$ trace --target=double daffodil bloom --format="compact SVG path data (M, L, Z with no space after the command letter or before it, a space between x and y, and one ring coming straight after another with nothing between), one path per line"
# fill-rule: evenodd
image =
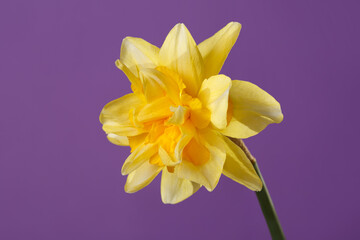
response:
M238 37L241 27L238 22L231 22L210 38L197 45L184 24L177 24L169 33L160 49L140 38L126 37L122 43L120 57L114 64L126 74L130 81L133 93L128 94L109 103L104 107L100 115L100 120L110 142L118 145L131 147L131 153L124 163L121 171L123 175L128 175L125 187L126 192L133 193L146 186L162 171L161 196L164 203L177 203L189 197L203 185L209 192L215 188L222 174L255 191L261 190L262 183L243 151L228 138L248 138L262 131L268 124L281 122L283 117L279 103L270 95L255 85L246 81L232 80L228 77L219 73L226 58Z

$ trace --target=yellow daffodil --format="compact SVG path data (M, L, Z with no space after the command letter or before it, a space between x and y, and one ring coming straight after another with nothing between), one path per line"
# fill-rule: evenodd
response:
M222 174L255 191L261 190L262 184L251 163L242 150L228 138L248 138L262 131L268 124L281 122L283 117L279 103L270 95L255 85L246 81L232 80L228 77L219 73L226 58L238 37L241 27L238 22L231 22L210 38L197 45L184 24L177 24L169 33L160 49L140 38L128 37L123 40L121 48L120 59L116 60L116 66L124 72L130 81L133 93L128 94L109 103L104 107L100 115L100 120L110 142L118 145L131 147L131 153L124 163L121 171L123 175L128 175L125 187L126 192L133 193L146 186L162 171L161 196L164 203L177 203L189 197L203 185L209 192L215 188Z

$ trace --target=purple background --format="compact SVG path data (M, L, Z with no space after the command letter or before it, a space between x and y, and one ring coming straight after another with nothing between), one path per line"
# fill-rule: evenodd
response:
M285 118L282 124L272 125L256 137L246 140L250 149L257 158L271 193L286 235L290 239L360 239L359 216L359 104L359 6L358 1L178 1L25 1L0 1L0 111L0 239L45 239L89 240L107 239L270 239L269 234L254 193L223 176L217 188L211 194L203 189L186 201L175 206L161 204L159 178L146 188L135 194L126 194L123 189L126 179L120 175L120 168L129 151L128 147L119 147L109 143L101 129L98 116L104 104L129 92L130 86L124 74L114 66L114 61L118 58L122 39L127 36L141 37L160 47L169 30L178 22L184 22L199 43L231 21L240 21L243 26L240 36L221 72L235 79L248 80L260 86L271 94L281 103Z

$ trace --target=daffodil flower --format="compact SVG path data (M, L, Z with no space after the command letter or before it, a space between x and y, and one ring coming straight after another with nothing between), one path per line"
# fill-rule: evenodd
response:
M126 74L130 81L133 93L128 94L109 103L104 107L100 115L100 120L110 142L118 145L131 147L131 153L124 163L121 171L123 175L128 175L125 187L126 192L133 193L147 186L161 172L161 198L164 203L175 204L191 196L203 185L208 191L214 190L222 174L254 191L261 191L262 183L253 166L241 148L232 142L228 137L244 139L255 135L264 129L268 124L281 122L283 117L279 103L270 95L252 83L238 80L232 80L227 76L219 73L240 32L241 26L238 22L231 22L214 35L197 45L184 24L177 24L169 33L160 49L140 38L126 37L122 43L120 57L114 64Z

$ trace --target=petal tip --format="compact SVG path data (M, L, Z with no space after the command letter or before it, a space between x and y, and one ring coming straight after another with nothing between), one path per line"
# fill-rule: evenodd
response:
M123 44L127 42L132 42L130 41L134 38L129 36L128 36L124 38L123 37L122 44Z
M129 174L127 164L124 163L121 170L121 174L124 176L128 175Z
M230 24L236 27L241 28L242 27L241 23L235 21L231 21L233 22L230 22Z
M238 36L242 27L242 26L239 22L233 21L229 23L223 28L226 28L228 31L236 33L235 35Z
M185 24L183 23L178 23L174 26L182 27L181 28L185 27L186 28Z
M118 69L122 70L124 66L122 62L118 59L116 60L115 61L115 65Z
M187 29L187 28L184 23L177 23L170 31L170 32L176 30L180 31L179 30Z
M253 182L245 185L245 186L251 190L256 192L260 192L263 188L263 183L259 176L257 175Z
M127 184L125 184L124 189L125 192L130 194L133 193L134 193L134 191L130 191L132 190L128 188Z
M257 192L260 192L263 188L263 184L261 180L259 178L259 184L255 186L253 190Z
M164 199L162 196L161 199L164 205L165 204L169 205L173 205L177 203L179 202L172 202L168 200L170 199Z

